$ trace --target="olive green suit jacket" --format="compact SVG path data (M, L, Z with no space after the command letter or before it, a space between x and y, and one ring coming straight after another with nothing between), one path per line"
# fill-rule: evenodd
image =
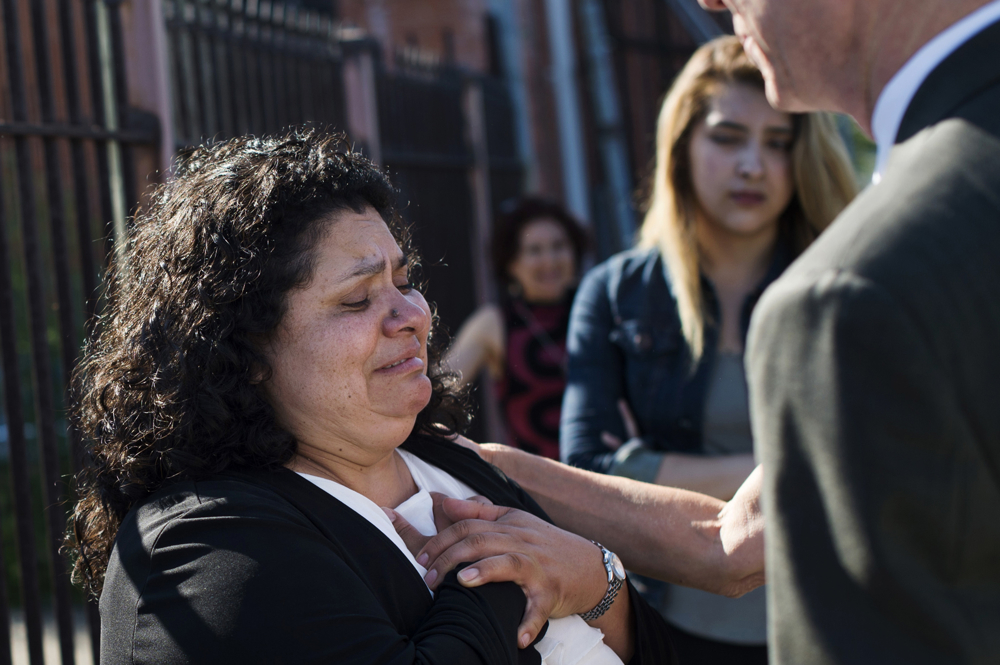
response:
M751 322L747 358L753 431L766 472L763 492L772 664L1000 663L1000 24L994 24L955 52L927 78L908 109L881 183L866 190L764 295Z

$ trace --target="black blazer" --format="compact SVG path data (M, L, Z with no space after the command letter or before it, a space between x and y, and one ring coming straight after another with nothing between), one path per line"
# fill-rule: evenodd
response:
M768 523L766 546L773 664L1000 663L1000 24L992 25L950 56L926 80L908 109L882 182L864 192L762 298L751 327L748 362L753 427L766 471L763 499Z
M177 482L149 497L129 513L119 530L100 603L102 621L101 662L115 665L127 663L210 663L503 664L540 662L535 649L517 650L516 629L525 608L525 596L513 582L466 590L450 572L432 599L419 575L394 544L364 518L297 474L284 469L276 471L232 471L207 480ZM530 496L468 450L446 441L414 436L403 447L428 462L446 471L498 504L517 507L548 519ZM631 592L640 637L634 663L671 663L672 654L658 614Z

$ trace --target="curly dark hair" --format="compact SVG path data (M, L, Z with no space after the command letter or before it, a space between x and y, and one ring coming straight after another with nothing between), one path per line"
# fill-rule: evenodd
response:
M507 271L520 252L520 233L530 223L543 218L551 219L560 225L565 231L571 244L577 269L581 268L583 256L589 245L588 235L579 221L575 218L560 204L545 198L534 196L508 200L501 207L500 214L495 222L491 246L493 270L499 285L509 284L513 279Z
M75 556L74 579L99 594L117 530L126 514L139 501L173 480L202 477L238 467L276 468L290 460L297 446L293 436L281 427L257 386L271 371L261 348L283 319L288 291L307 284L312 274L315 247L333 213L372 207L380 214L416 270L418 261L395 205L396 192L384 173L358 153L346 148L343 136L300 130L275 138L245 137L198 148L181 160L175 178L156 192L147 211L136 219L125 251L117 257L107 279L107 312L101 317L75 374L73 419L88 444L89 462L77 478L79 495L66 543ZM438 366L443 339L432 333L428 346L432 399L416 420L415 431L451 434L466 428L469 412L452 376Z

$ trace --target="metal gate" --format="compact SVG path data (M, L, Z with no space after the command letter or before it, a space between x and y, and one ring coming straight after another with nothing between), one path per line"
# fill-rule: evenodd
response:
M343 128L345 123L340 44L331 16L268 2L218 2L214 0L164 0L173 106L173 126L178 149L197 145L208 139L223 139L240 135L274 133L307 121L324 128Z
M83 605L82 595L69 587L68 563L59 550L66 524L67 478L80 464L78 437L66 426L64 394L86 326L96 310L99 279L115 237L121 237L130 203L136 200L132 155L134 146L155 144L156 129L131 130L134 118L128 111L122 52L121 18L118 3L104 0L1 0L0 5L0 321L0 372L2 376L0 421L0 662L11 663L11 609L16 608L31 664L43 663L43 615L53 617L62 664L74 663L74 606ZM98 625L93 604L87 613L96 654Z

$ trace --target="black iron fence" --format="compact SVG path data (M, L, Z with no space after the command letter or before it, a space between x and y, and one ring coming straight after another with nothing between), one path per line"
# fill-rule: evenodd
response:
M210 139L220 139L239 135L272 133L307 121L323 127L345 127L340 45L332 17L264 1L164 0L169 52L175 138L179 149Z
M58 648L63 665L75 663L74 623L85 598L69 584L67 560L58 550L66 524L70 478L81 462L79 437L66 425L66 388L88 323L98 309L101 274L140 196L135 163L154 163L160 128L172 132L178 151L213 138L276 132L301 122L345 131L387 166L400 191L404 217L411 223L427 264L430 296L453 331L490 289L483 250L493 210L522 191L523 168L515 150L513 109L504 82L450 71L385 71L376 45L363 41L348 48L331 17L260 0L162 0L172 117L157 117L128 108L122 5L134 11L136 5L118 0L0 0L0 573L0 665L12 662L12 623L32 665L44 663L43 643ZM100 622L91 603L84 613L96 663ZM368 64L344 73L359 57Z
M78 437L66 427L64 395L87 321L93 316L97 302L99 278L117 231L123 231L129 203L136 200L132 153L135 146L152 145L157 139L155 129L133 130L133 115L127 109L119 3L102 0L1 0L0 5L0 301L0 364L2 403L0 414L0 603L0 663L11 663L11 607L16 607L32 665L43 663L43 615L53 617L62 664L74 663L74 608L84 599L70 587L67 562L59 550L66 523L67 478L79 465ZM98 625L92 604L87 614L92 635L96 638Z
M473 194L470 188L469 170L474 166L473 153L464 135L463 82L458 76L435 80L404 74L390 74L382 72L378 79L379 123L383 160L395 185L399 188L403 214L413 231L424 260L423 275L429 283L427 298L436 304L444 322L454 330L476 305L476 287L471 252L473 246L474 208Z

